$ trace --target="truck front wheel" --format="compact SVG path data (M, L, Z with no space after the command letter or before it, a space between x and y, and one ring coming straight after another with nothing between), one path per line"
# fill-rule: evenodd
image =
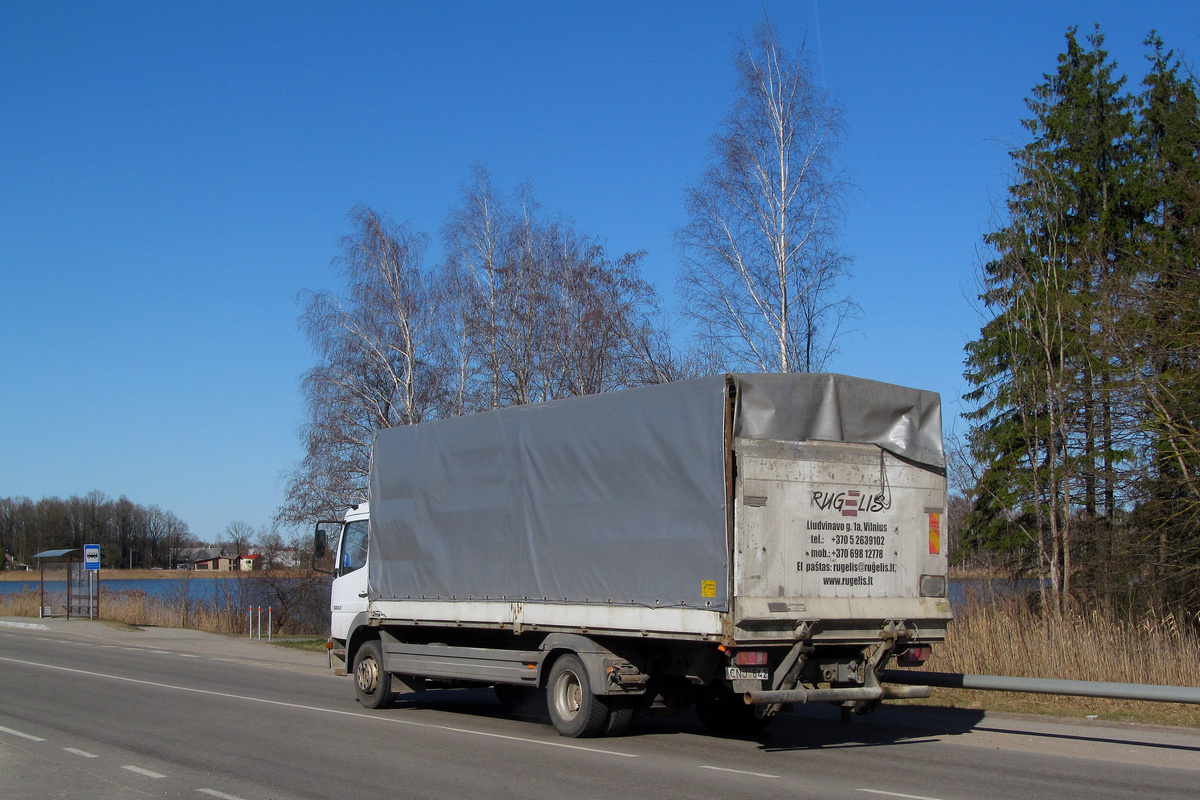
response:
M381 646L379 640L369 640L361 644L354 658L354 671L355 689L358 700L364 707L375 709L387 707L393 699L392 676L384 670Z
M568 653L561 656L556 660L550 672L547 690L548 710L554 727L562 735L574 738L594 737L607 731L609 719L609 707L605 699L592 693L586 669L577 655Z

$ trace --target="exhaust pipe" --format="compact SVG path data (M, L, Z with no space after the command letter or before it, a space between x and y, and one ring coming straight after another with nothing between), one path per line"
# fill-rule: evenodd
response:
M744 701L749 705L825 702L849 702L925 698L931 696L931 688L927 686L865 686L857 687L818 689L797 688L786 690L765 690L748 692L744 696Z

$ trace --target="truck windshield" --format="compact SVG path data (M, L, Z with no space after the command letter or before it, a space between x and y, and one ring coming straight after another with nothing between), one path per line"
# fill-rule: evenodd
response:
M346 523L342 539L340 567L339 573L344 575L365 566L368 546L368 522L363 520Z

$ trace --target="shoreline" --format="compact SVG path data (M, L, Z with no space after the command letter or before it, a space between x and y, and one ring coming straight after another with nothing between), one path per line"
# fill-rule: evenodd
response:
M102 568L99 572L101 581L108 580L155 579L208 579L250 577L256 577L268 574L264 571L229 571L207 570L167 570ZM0 571L0 582L39 581L40 570L22 571L8 569ZM45 575L46 580L66 580L66 569L56 564L54 569L47 568ZM287 570L271 572L271 576L290 573L302 574L300 571Z

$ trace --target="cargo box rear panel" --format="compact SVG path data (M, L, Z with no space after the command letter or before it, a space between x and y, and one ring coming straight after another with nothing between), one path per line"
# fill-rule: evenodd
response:
M740 640L788 638L800 623L814 623L818 637L862 639L890 620L912 620L926 639L942 639L949 609L945 596L921 597L939 584L921 576L945 576L946 559L940 533L946 506L945 478L938 469L905 462L875 445L814 441L798 442L739 439L736 443L737 474L734 543L734 624Z

